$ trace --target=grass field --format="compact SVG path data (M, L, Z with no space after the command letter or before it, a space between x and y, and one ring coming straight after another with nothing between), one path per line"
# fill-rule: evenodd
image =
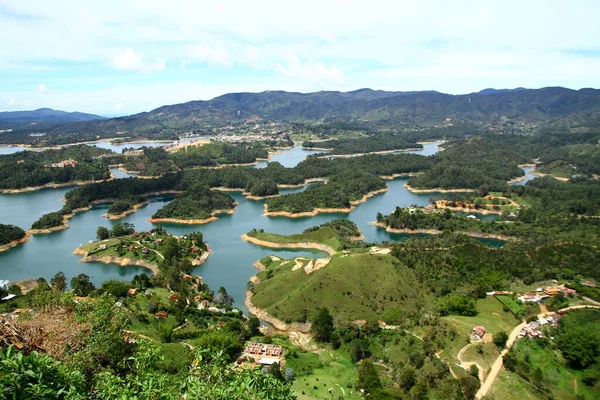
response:
M308 275L301 269L292 272L293 262L278 262L279 266L270 267L258 275L262 281L254 287L253 304L266 310L272 315L285 321L301 321L303 316L311 317L317 308L327 307L336 320L346 321L358 319L374 319L388 307L415 308L417 303L424 300L413 272L408 267L398 264L395 258L389 255L377 255L366 253L351 253L333 257L326 267Z
M475 362L482 366L484 369L490 368L493 363L500 354L496 345L488 342L489 343L485 343L471 346L464 354L463 357L466 361ZM479 352L478 348L481 348L482 353Z
M546 397L542 394L530 383L522 378L518 374L505 370L500 370L500 371L493 385L488 393L484 398L484 400L544 400Z
M297 377L293 385L299 400L334 399L342 398L349 400L361 399L361 396L353 389L357 378L356 366L348 358L337 351L319 350L318 354L315 354L320 360L322 364L321 368L316 369L309 375Z
M441 317L446 321L452 325L458 331L458 335L457 339L450 343L443 353L452 360L455 360L460 349L466 344L472 328L477 325L481 325L485 327L488 335L492 335L500 331L504 331L509 334L516 325L520 323L510 312L504 311L502 303L492 296L489 296L484 299L477 300L476 305L478 315L473 317L455 316Z

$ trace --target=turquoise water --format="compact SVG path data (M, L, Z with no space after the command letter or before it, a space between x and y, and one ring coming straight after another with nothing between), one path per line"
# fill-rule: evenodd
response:
M537 177L530 172L534 170L534 167L522 167L522 168L525 173L525 179L523 180L512 183L512 185L524 185L528 182L536 178Z
M265 249L243 241L239 236L255 228L281 234L292 234L333 219L346 218L355 222L361 229L367 241L374 242L405 240L409 235L391 234L371 225L379 211L384 214L391 212L397 206L419 205L426 206L435 194L417 194L407 191L404 186L407 179L388 181L389 190L385 193L371 198L365 203L359 205L350 213L334 213L302 218L266 217L262 215L264 202L248 200L237 192L230 193L239 204L233 214L220 216L218 221L203 225L187 225L165 224L165 228L174 235L181 235L194 231L201 231L214 252L204 265L195 268L194 273L201 275L210 286L216 289L222 285L235 297L237 305L241 308L248 278L257 273L251 264L266 255L275 254L286 259L302 255L312 257L325 257L321 252ZM134 275L146 271L139 267L122 267L97 263L79 263L80 257L71 254L79 245L95 238L95 232L99 225L110 227L115 223L100 216L107 211L108 204L94 206L90 211L78 214L69 221L69 229L47 235L33 236L29 242L0 254L0 279L18 280L41 277L50 278L58 271L62 271L70 278L82 272L88 274L96 284L111 278L131 279ZM47 212L59 210L62 206L61 200L70 188L62 188L10 195L0 195L0 222L12 224L28 229L34 221ZM134 224L137 230L151 230L153 225L146 221L158 210L171 200L172 196L154 196L148 205L120 220ZM291 150L285 150L273 160L292 167L304 158L308 152L297 147ZM500 246L502 241L482 240L487 245ZM289 193L306 189L283 189L281 193ZM130 176L115 169L114 173L121 177ZM427 145L426 151L433 151L433 145Z

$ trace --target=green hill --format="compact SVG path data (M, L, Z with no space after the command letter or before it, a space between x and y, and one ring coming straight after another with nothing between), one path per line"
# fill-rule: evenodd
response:
M318 308L325 307L329 309L335 320L348 321L359 319L371 320L377 318L387 309L396 308L408 313L418 310L424 302L424 298L420 290L420 286L412 270L390 255L379 254L342 252L333 257L327 266L307 275L302 267L292 272L296 260L282 260L271 262L267 269L257 274L261 281L254 286L253 304L279 319L290 322L310 320Z

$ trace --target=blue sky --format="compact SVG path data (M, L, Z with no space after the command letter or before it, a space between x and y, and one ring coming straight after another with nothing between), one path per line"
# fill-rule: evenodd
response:
M369 1L329 0L293 2L274 1L134 0L73 1L69 0L0 0L0 111L48 107L70 111L76 110L107 115L121 115L150 110L165 104L208 99L229 92L275 90L311 91L326 90L352 90L365 87L388 90L436 90L452 94L468 93L490 87L497 88L563 86L575 89L600 86L600 2L591 0L552 1Z

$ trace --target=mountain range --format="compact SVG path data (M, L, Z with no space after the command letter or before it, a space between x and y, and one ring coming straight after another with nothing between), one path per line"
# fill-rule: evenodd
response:
M61 124L53 129L63 132L111 133L122 132L141 135L164 134L175 134L186 131L256 119L271 121L308 123L336 122L340 121L396 128L435 125L447 120L466 122L484 126L507 124L527 125L536 129L543 127L564 127L582 131L600 128L600 89L588 89L573 90L560 87L548 87L539 89L528 89L520 88L507 90L485 89L480 92L462 95L453 95L432 91L402 92L362 89L348 92L326 91L307 93L276 91L267 91L259 93L232 93L223 95L207 101L192 101L179 104L163 106L151 111L118 118Z
M0 122L5 123L27 124L28 123L65 122L73 122L105 119L105 118L97 115L78 112L68 112L46 108L35 109L37 110L23 111L0 112Z

